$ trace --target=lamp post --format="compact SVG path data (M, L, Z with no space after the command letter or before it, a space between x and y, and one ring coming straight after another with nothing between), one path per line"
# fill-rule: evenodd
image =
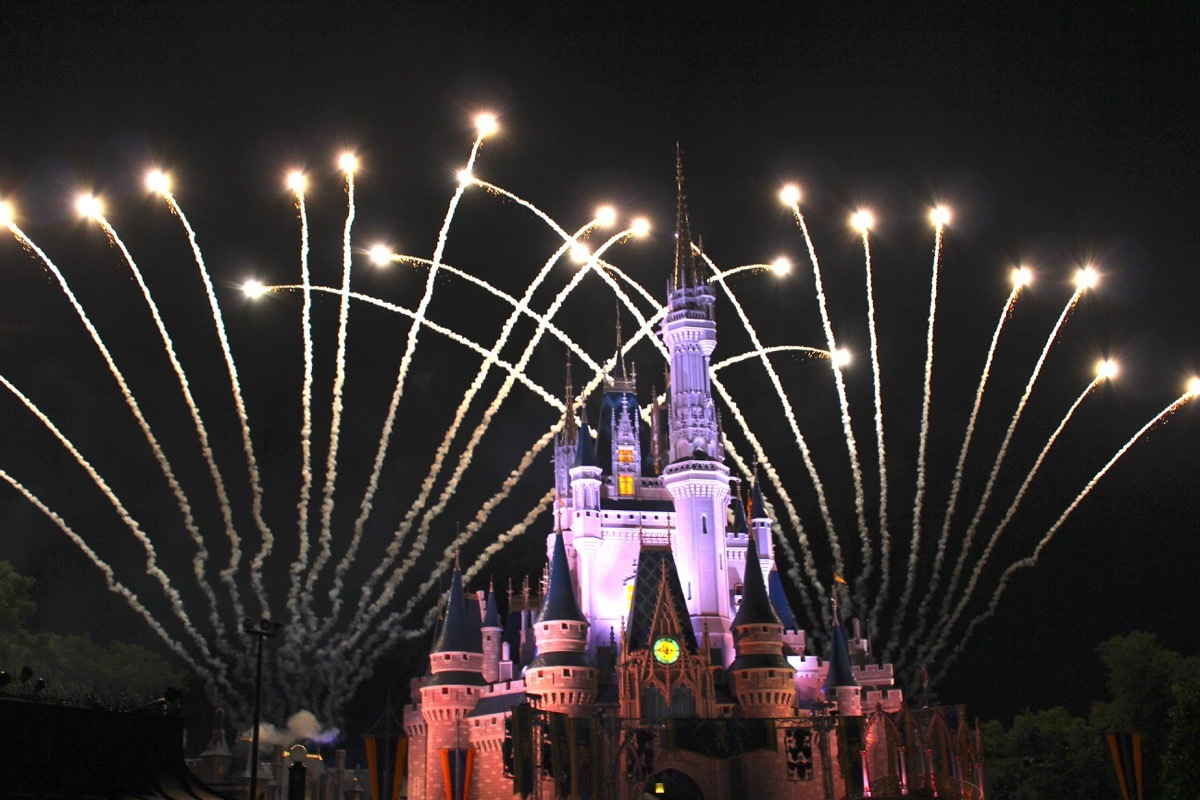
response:
M264 617L260 621L246 620L243 625L244 632L257 638L256 668L253 707L253 718L249 796L250 800L256 800L259 759L259 736L261 701L261 692L264 640L269 637L274 638L283 627L282 623L272 621Z

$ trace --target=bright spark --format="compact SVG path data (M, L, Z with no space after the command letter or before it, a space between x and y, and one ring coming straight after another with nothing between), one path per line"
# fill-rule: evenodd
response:
M1119 370L1119 364L1114 360L1110 359L1106 359L1098 362L1096 366L1096 374L1098 378L1108 380L1114 379L1117 375Z
M874 226L875 220L873 214L868 210L862 209L851 215L851 225L857 230L861 232L869 231Z
M392 262L393 254L392 249L385 245L380 244L372 247L368 252L368 256L372 264L379 267L387 266Z
M1015 287L1025 287L1030 285L1033 280L1033 273L1031 269L1027 267L1021 266L1013 269L1011 273L1011 281Z
M307 186L307 178L301 171L292 171L287 175L286 184L289 189L298 194L305 193Z
M846 348L838 348L831 354L831 360L835 366L841 368L849 365L853 359L851 352Z
M784 276L790 273L792 266L789 260L784 257L780 257L771 262L771 270L778 276Z
M610 206L603 206L596 210L596 223L600 226L605 227L609 227L615 224L617 219L615 210Z
M98 198L92 195L84 194L78 197L76 201L76 208L79 213L86 218L91 219L97 219L103 215L103 204Z
M640 237L648 235L650 231L650 224L648 220L644 218L638 218L632 221L630 231L636 236Z
M467 168L456 172L456 177L459 185L463 187L470 185L474 179L473 175Z
M1187 393L1191 396L1200 396L1200 377L1192 377L1187 384Z
M353 174L358 170L360 163L356 155L351 152L345 152L340 155L338 162L339 169L348 174Z
M576 263L581 265L586 263L592 255L589 250L584 244L575 244L570 251L570 258Z
M155 169L148 172L145 178L145 185L148 190L157 194L165 194L169 192L171 188L171 183L170 178L165 172Z
M1074 278L1077 289L1087 289L1094 288L1099 282L1100 275L1093 267L1089 265L1077 271Z
M265 294L267 290L266 286L260 281L256 279L249 279L242 284L241 289L246 298L255 299L259 298Z
M10 203L6 201L0 201L0 227L8 227L12 221L14 216L14 212Z
M477 132L480 137L485 137L494 133L498 130L498 121L496 115L489 113L480 113L474 119Z
M939 205L930 211L930 219L933 225L939 228L943 227L949 223L951 218L951 212L947 207Z
M781 190L779 195L781 202L789 206L795 206L801 201L801 190L796 184L787 184Z

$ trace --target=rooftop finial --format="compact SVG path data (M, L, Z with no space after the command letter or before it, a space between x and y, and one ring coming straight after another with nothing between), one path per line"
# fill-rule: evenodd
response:
M674 274L673 279L673 289L677 290L687 287L695 287L698 282L695 258L691 245L690 230L683 187L682 152L679 142L676 146L677 190L677 212Z
M574 408L574 401L570 355L569 350L566 355L565 384L565 409L563 435L566 441L571 442L576 438L578 430Z
M623 339L622 334L620 304L619 299L615 299L615 326L617 355L621 373L620 377L623 381L628 379L625 356L623 348Z

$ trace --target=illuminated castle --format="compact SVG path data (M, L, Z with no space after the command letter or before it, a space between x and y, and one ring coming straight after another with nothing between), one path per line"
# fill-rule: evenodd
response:
M633 372L607 381L596 428L575 419L569 380L566 418L555 444L556 523L547 540L549 567L541 600L509 592L507 618L502 620L495 591L466 594L456 567L427 675L413 681L414 704L406 708L409 798L481 800L518 796L599 798L812 798L927 796L981 798L982 772L976 740L961 708L909 708L893 681L892 665L873 663L870 643L855 621L844 625L835 599L828 657L810 656L775 567L772 526L758 485L751 486L749 513L725 463L721 424L710 386L710 358L717 345L714 292L696 268L680 175L674 265L660 334L669 355L667 401L642 409Z

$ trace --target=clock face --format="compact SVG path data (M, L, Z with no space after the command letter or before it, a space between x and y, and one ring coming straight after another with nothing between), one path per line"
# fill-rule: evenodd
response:
M677 661L680 655L680 646L674 639L667 637L662 637L655 641L653 647L653 654L658 661L663 664L672 664Z

